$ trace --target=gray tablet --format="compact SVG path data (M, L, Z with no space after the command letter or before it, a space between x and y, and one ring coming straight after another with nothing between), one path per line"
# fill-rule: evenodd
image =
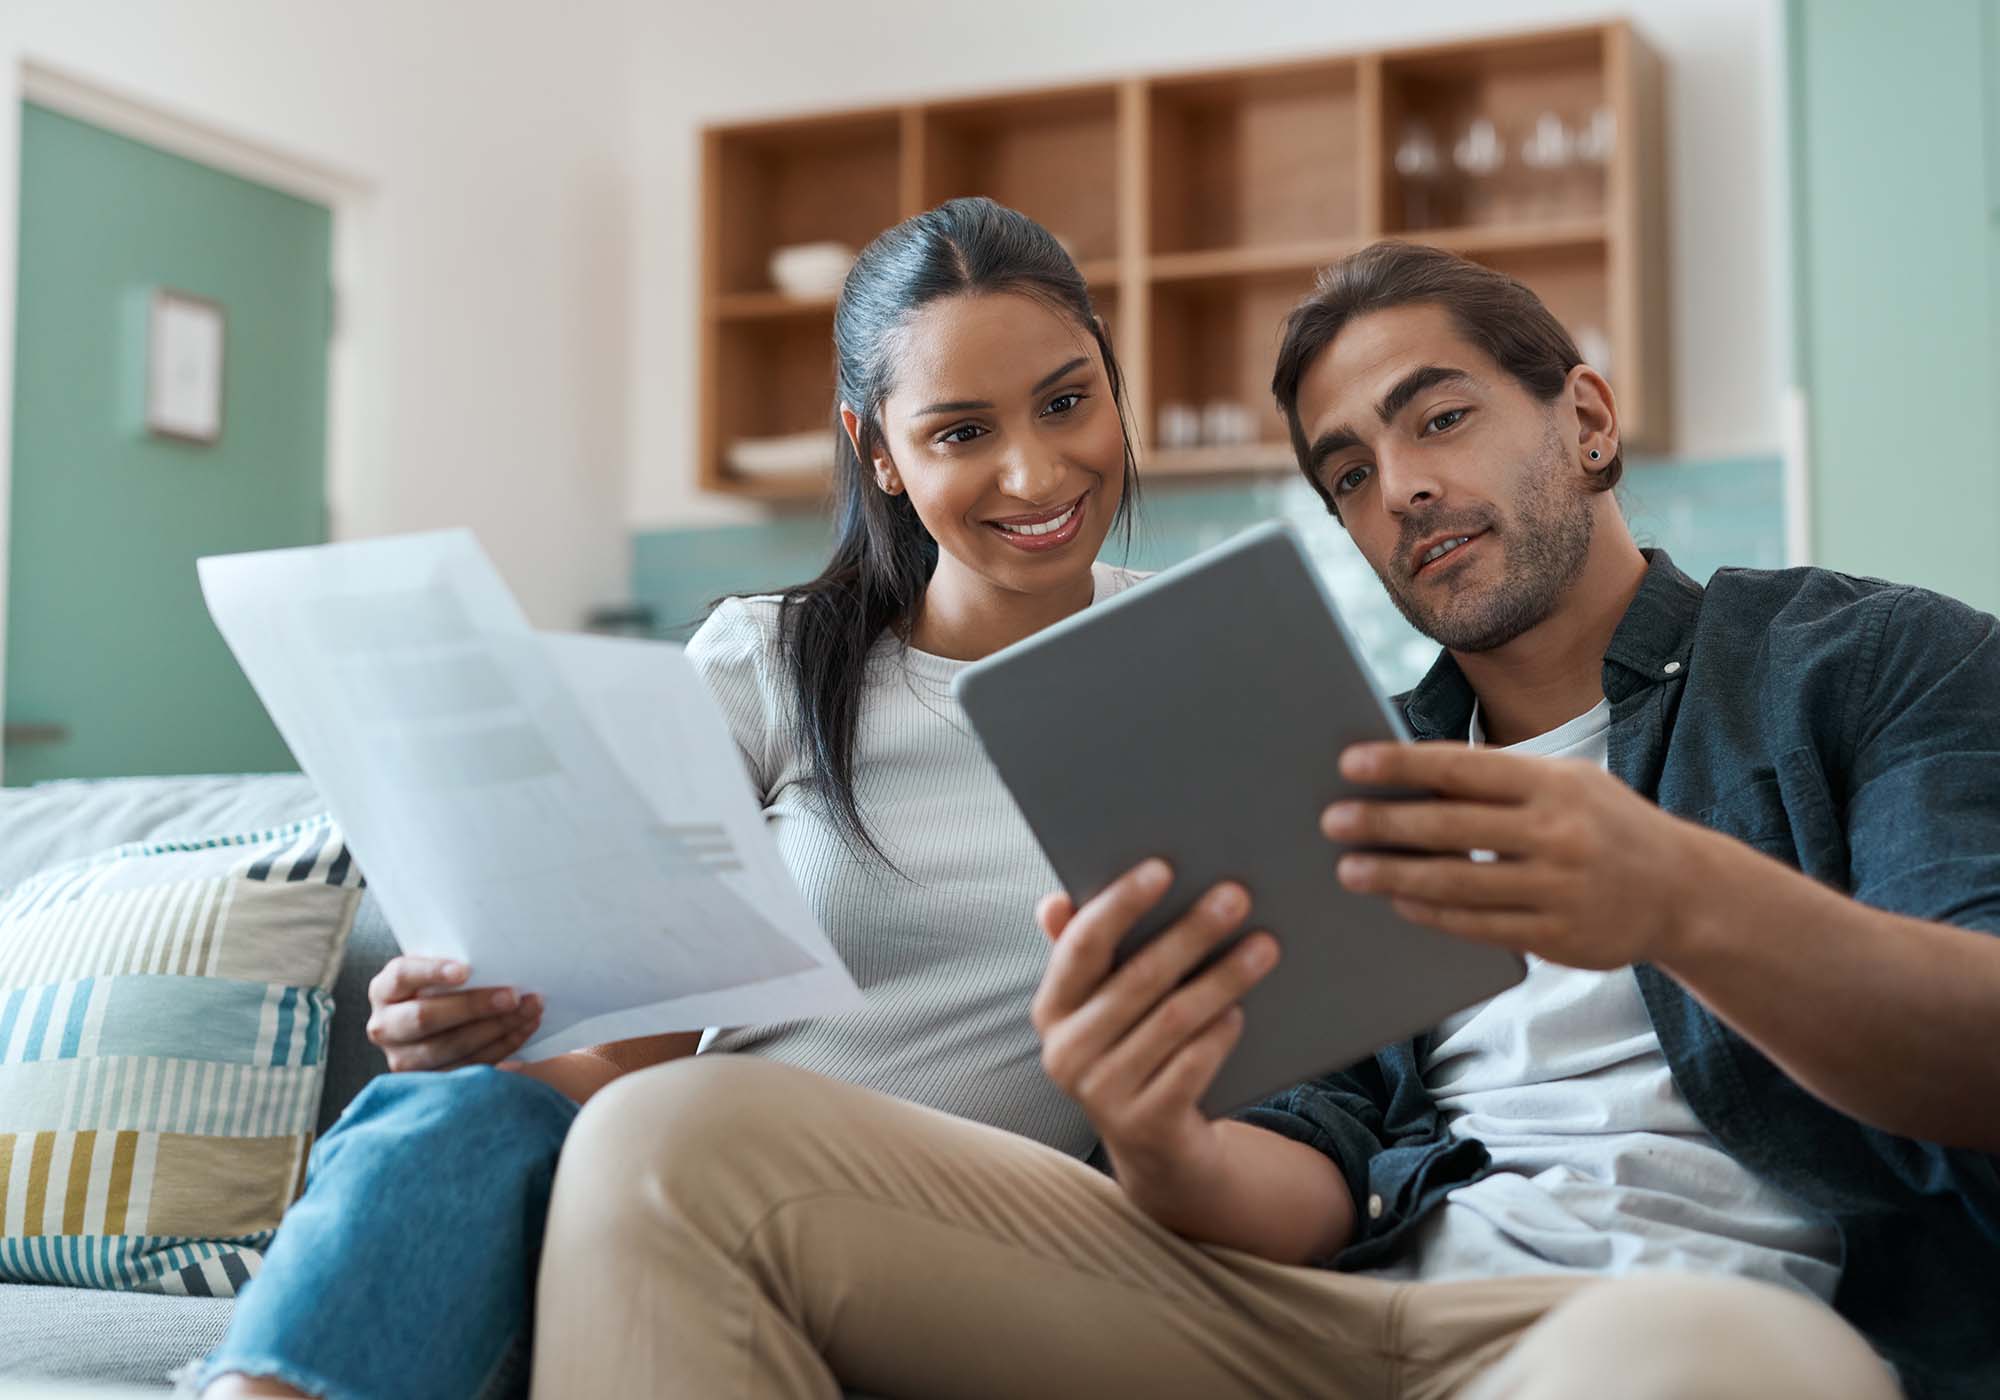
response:
M1290 527L1263 525L963 670L955 693L1067 891L1080 905L1147 856L1168 858L1176 874L1170 893L1119 949L1128 957L1220 879L1240 880L1253 896L1249 928L1269 929L1284 947L1280 966L1246 997L1244 1035L1202 1103L1219 1116L1319 1073L1341 1068L1510 986L1525 974L1518 956L1405 922L1379 897L1351 894L1334 877L1338 850L1319 833L1319 815L1331 801L1365 792L1339 777L1337 756L1354 741L1408 738L1399 716L1375 686L1321 581Z

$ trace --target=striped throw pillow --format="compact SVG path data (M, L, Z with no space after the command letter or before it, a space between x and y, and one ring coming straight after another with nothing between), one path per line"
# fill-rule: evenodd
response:
M257 1271L263 1250L302 1183L322 1086L334 982L363 883L338 829L322 816L272 831L197 841L135 844L43 872L0 897L0 1280L176 1294L231 1296Z

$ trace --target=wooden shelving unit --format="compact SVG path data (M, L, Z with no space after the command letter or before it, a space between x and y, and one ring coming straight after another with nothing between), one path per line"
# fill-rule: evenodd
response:
M831 296L792 298L772 289L766 268L774 248L831 239L859 248L893 222L954 196L983 193L1032 215L1067 243L1107 320L1128 379L1143 468L1150 476L1290 470L1291 453L1267 389L1282 319L1324 266L1382 236L1437 244L1525 280L1599 359L1618 391L1629 446L1662 449L1668 420L1660 62L1627 23L1613 23L1412 48L713 127L704 133L700 484L706 489L774 501L821 497L825 474L741 475L727 465L732 441L831 429ZM1258 441L1246 445L1151 449L1162 408L1232 400L1254 410ZM1597 111L1605 148L1554 173L1523 160L1523 141L1547 113L1579 133ZM1492 122L1504 159L1477 178L1453 169L1452 148L1478 119ZM1397 151L1424 134L1440 153L1443 174L1398 173Z

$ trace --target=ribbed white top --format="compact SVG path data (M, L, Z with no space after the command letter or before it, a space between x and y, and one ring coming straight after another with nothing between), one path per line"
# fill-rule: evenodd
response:
M776 652L778 600L766 597L722 603L688 644L687 653L729 718L784 861L870 1004L862 1013L721 1032L706 1048L767 1056L1028 1136L1080 1157L1096 1140L1083 1114L1044 1075L1027 1008L1047 961L1046 942L1032 920L1036 901L1059 884L951 693L952 680L967 664L916 651L885 635L872 654L858 729L854 769L856 797L872 834L897 867L851 851L821 805L802 752L788 683ZM1095 567L1096 601L1118 592L1142 576L1101 564Z

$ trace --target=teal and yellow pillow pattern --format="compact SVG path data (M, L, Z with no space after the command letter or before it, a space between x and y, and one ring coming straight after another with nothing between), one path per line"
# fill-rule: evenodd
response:
M0 897L0 1280L230 1297L257 1271L263 1250L302 1183L322 1086L334 982L363 883L339 831L324 817L253 835L133 845L44 872Z

